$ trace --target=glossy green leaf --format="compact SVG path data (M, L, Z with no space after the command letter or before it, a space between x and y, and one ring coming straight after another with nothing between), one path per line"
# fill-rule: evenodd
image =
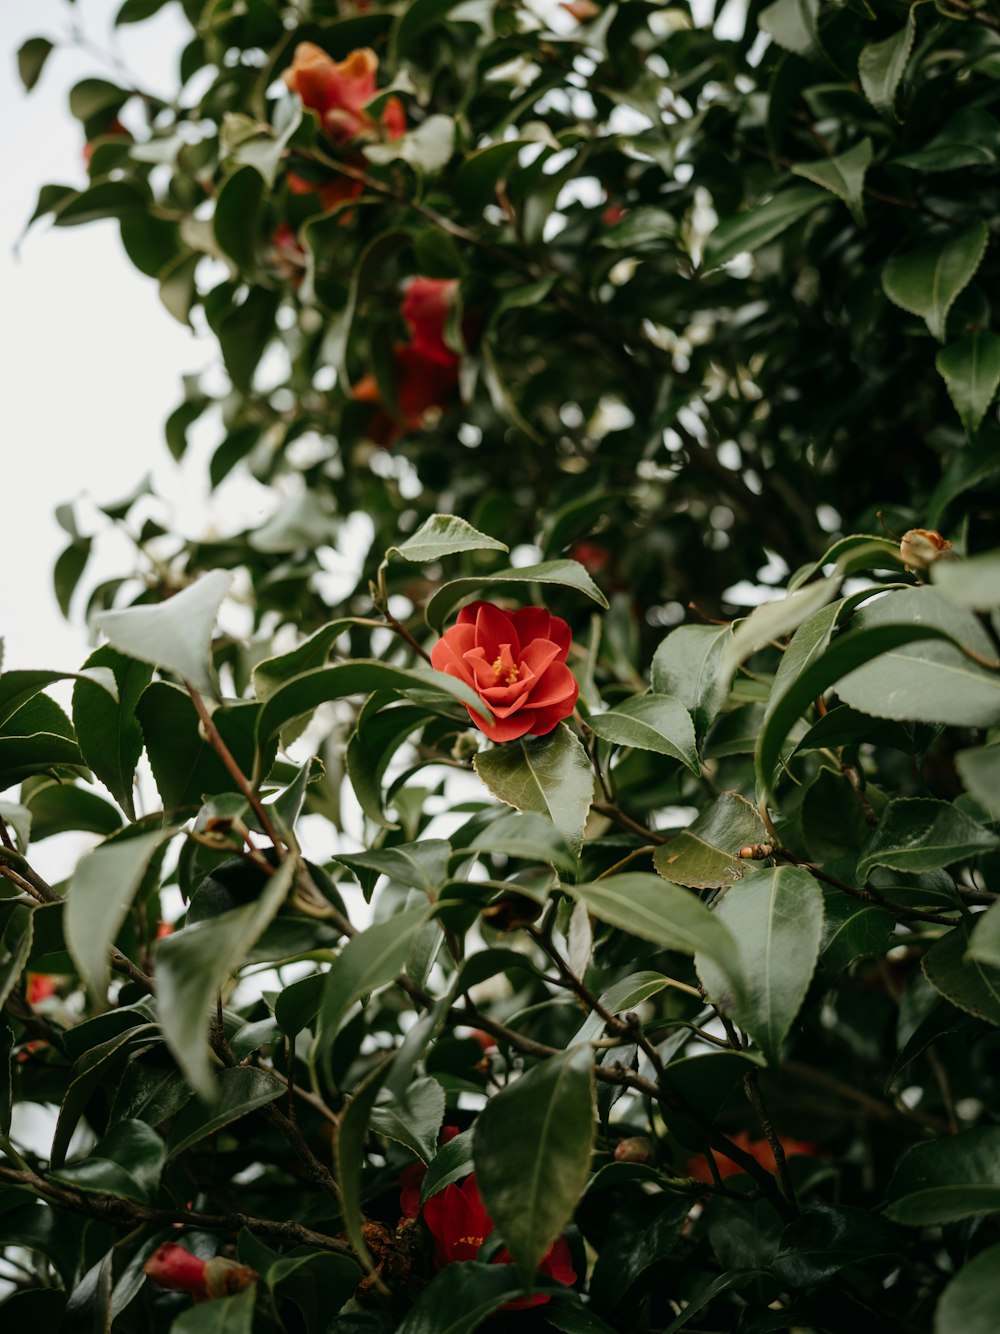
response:
M345 766L357 800L368 817L381 827L392 829L399 827L386 815L383 779L398 750L418 730L436 716L421 706L399 704L370 713L365 709L359 717L357 730L349 738L345 755Z
M669 633L660 643L654 655L651 668L652 691L676 697L692 715L698 732L702 733L719 713L729 693L731 679L725 672L726 647L732 632L728 626L682 625Z
M533 812L503 814L477 834L468 847L467 852L485 852L516 856L519 860L534 861L552 866L557 872L572 877L576 873L577 859L550 818Z
M857 877L864 884L874 867L884 866L901 871L923 871L951 865L957 861L1000 847L1000 839L948 802L925 798L905 798L892 801L885 810L858 862Z
M885 951L896 920L891 913L873 904L854 899L841 892L832 891L824 895L823 934L821 944L821 962L830 972L839 972L860 958L881 956Z
M935 364L939 373L945 381L950 396L967 435L971 439L978 431L1000 385L1000 336L984 329L968 334L938 351Z
M908 11L904 27L886 39L865 45L859 55L858 72L862 88L870 103L883 115L894 116L896 94L905 71L913 45L915 34L915 6L911 5Z
M965 1264L946 1286L938 1302L934 1316L934 1334L992 1334L996 1326L996 1314L1000 1306L1000 1245L994 1245L980 1252Z
M66 942L77 968L95 1003L102 1007L106 1004L109 973L109 950L125 920L133 900L147 880L165 844L177 832L172 827L106 842L78 862L70 884L65 913Z
M426 839L416 843L397 845L374 852L338 855L335 860L349 870L366 869L385 875L403 885L420 890L433 900L448 875L448 862L452 847L447 841L439 839Z
M305 673L324 666L337 639L354 624L354 618L341 618L323 626L288 652L262 660L253 667L252 676L254 691L258 699L264 704L286 682Z
M113 673L107 667L83 668L79 673L41 670L11 670L0 675L0 724L5 724L46 686L68 678L73 678L95 683L113 699L117 699L117 684Z
M784 866L759 870L727 890L714 915L729 931L741 962L735 979L710 958L696 957L699 976L711 999L756 1041L771 1065L779 1064L781 1048L798 1014L810 984L819 953L823 924L823 899L818 885L810 873L798 867Z
M252 1334L256 1289L253 1285L236 1295L224 1297L193 1306L181 1312L171 1325L171 1334Z
M681 702L669 695L650 693L626 701L608 712L590 715L586 725L599 737L614 744L662 754L678 761L695 774L700 773L693 725L690 714Z
M373 1272L376 1266L363 1234L361 1206L362 1173L365 1162L365 1146L370 1116L379 1092L391 1070L392 1060L391 1056L375 1067L354 1092L341 1113L334 1135L333 1152L334 1173L340 1198L344 1230L358 1260L367 1272Z
M226 370L236 390L248 394L252 392L254 376L265 350L274 333L279 294L263 286L253 286L239 305L232 305L220 321L216 331Z
M158 1185L166 1154L163 1141L153 1128L140 1121L123 1121L112 1127L102 1138L88 1156L73 1164L52 1173L53 1178L88 1194L111 1195L145 1203L150 1202Z
M583 566L572 560L559 559L511 569L486 576L469 576L449 582L437 589L425 606L425 619L432 628L439 630L444 620L454 608L471 594L485 592L488 597L493 593L510 589L520 590L522 585L540 584L564 587L583 594L604 609L608 606L605 596L593 581Z
M0 934L0 1007L4 1004L20 980L31 951L33 930L33 908L23 904L17 904L12 908Z
M47 60L55 45L45 37L34 37L27 40L20 46L17 52L18 71L25 91L32 91L40 78Z
M794 1288L809 1287L825 1282L848 1266L865 1263L869 1260L903 1253L905 1240L896 1230L866 1210L852 1206L820 1204L807 1210L785 1228L781 1238L781 1248L770 1266L781 1281Z
M131 181L105 179L96 182L88 188L60 202L53 212L53 225L59 227L76 226L107 218L123 218L140 215L149 207L149 194Z
M102 1083L113 1080L125 1060L130 1049L138 1043L146 1045L157 1040L155 1025L137 1022L101 1041L92 1038L93 1045L81 1053L73 1063L62 1100L49 1154L51 1166L62 1167L73 1135L90 1099Z
M959 561L945 561L936 563L932 568L932 579L940 595L955 605L981 611L987 611L1000 607L1000 551L992 551Z
M160 604L102 613L97 619L98 628L106 635L113 648L125 655L175 673L201 691L214 694L214 676L210 655L210 644L219 608L230 587L232 575L229 571L217 570L203 576L195 583Z
M924 319L932 335L940 342L944 342L948 314L957 297L972 279L985 253L988 237L987 226L980 220L958 234L951 235L935 243L893 256L883 270L882 284L886 295L899 307Z
M413 1082L402 1096L376 1106L372 1111L369 1122L371 1128L377 1133L410 1149L427 1164L435 1157L438 1138L445 1113L445 1091L441 1084L433 1077L424 1077Z
M608 1013L620 1014L634 1008L671 985L671 979L661 974L646 970L631 974L606 990L598 997L600 1009ZM602 1034L606 1022L595 1008L574 1035L574 1043L594 1040Z
M1000 745L995 744L958 751L955 756L955 764L964 785L993 821L1000 821Z
M985 1126L953 1136L913 1146L900 1158L887 1189L887 1218L912 1227L945 1223L995 1212L1000 1208L1000 1127Z
M220 1070L214 1077L214 1096L209 1104L196 1099L191 1099L174 1119L166 1145L168 1156L172 1158L227 1125L274 1101L287 1091L287 1086L265 1070L248 1066Z
M262 709L258 726L258 737L261 745L276 736L286 725L316 709L321 703L355 694L369 694L377 690L417 691L443 701L456 700L473 708L489 722L492 716L471 688L449 676L428 668L405 668L392 666L377 660L355 660L306 672L285 682L270 695Z
M666 880L693 888L723 888L731 885L759 865L751 859L740 858L738 854L745 847L769 843L769 837L757 808L736 792L725 792L703 810L693 823L656 849L653 858L655 869Z
M710 235L705 245L704 268L717 268L744 252L753 253L779 236L791 226L829 200L828 191L811 186L795 186L783 190L744 212L721 221Z
M232 775L211 745L204 739L198 713L187 691L169 682L155 681L143 692L136 707L151 768L164 809L192 815L206 797L233 791L235 784ZM254 736L259 710L253 703L238 703L215 710L213 721L228 750L244 773L251 772L254 753ZM268 753L273 756L273 744Z
M416 564L427 564L461 552L494 550L508 552L508 546L494 538L480 532L460 517L448 514L433 514L407 539L398 545L389 547L386 552L387 559L395 556Z
M523 812L534 812L550 818L572 851L578 852L582 844L584 828L593 798L593 775L585 750L576 736L565 723L561 723L545 737L521 739L495 746L474 756L475 772L495 798Z
M872 162L874 150L871 138L865 137L852 148L835 156L793 165L792 172L830 191L846 203L856 223L860 226L865 226L864 203L864 188L867 171Z
M737 666L766 645L791 633L816 613L835 595L840 581L836 575L800 587L778 600L761 604L744 620L739 623L726 643L722 665L723 675L731 677Z
M159 1017L165 1039L186 1078L205 1101L211 1102L218 1091L211 1065L206 1038L218 994L231 975L236 972L254 943L274 918L291 889L296 871L295 859L289 856L268 879L259 900L184 928L158 942L155 957Z
M626 872L589 883L562 886L564 892L584 904L595 917L632 935L660 946L687 954L704 954L733 976L738 978L737 956L734 941L719 919L693 894L648 873Z
M959 925L936 941L921 960L921 968L928 982L954 1006L1000 1028L1000 967L980 957L980 952L991 958L990 937L995 932L991 921L986 938L983 942L976 942L976 931L970 938L965 925Z
M151 17L164 7L168 0L123 0L114 20L116 26L143 21Z
M526 1282L531 1282L539 1263L571 1218L589 1175L595 1125L592 1056L589 1046L581 1044L541 1062L489 1100L476 1122L473 1145L477 1181L484 1204ZM511 1125L519 1128L516 1137L510 1136Z
M397 1327L397 1334L470 1334L483 1326L483 1322L507 1303L520 1297L524 1290L517 1268L511 1264L491 1264L469 1261L447 1266L437 1273Z
M985 110L977 107L964 107L949 118L941 128L923 147L894 158L893 165L927 173L956 171L968 167L992 166L997 163L1000 144L1000 122Z
M140 696L151 680L152 668L147 664L122 655L109 646L104 646L91 655L86 665L109 668L114 674L119 697L116 701L103 690L83 679L76 683L73 696L73 722L85 761L130 818L135 819L133 787L135 771L143 746L142 732L135 717L135 710Z

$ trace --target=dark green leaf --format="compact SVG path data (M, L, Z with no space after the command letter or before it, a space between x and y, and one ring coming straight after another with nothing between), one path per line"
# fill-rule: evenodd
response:
M18 72L26 92L31 91L39 80L49 55L54 48L54 44L45 37L36 37L26 40L17 51Z
M669 695L651 693L628 700L606 713L590 715L586 723L596 735L611 743L666 755L680 762L696 775L700 773L693 724L689 713L682 703Z
M907 66L915 35L915 4L908 8L905 26L887 39L865 45L859 55L858 72L862 88L870 103L883 115L893 116L896 93Z
M965 926L959 926L940 938L922 958L921 967L928 982L953 1005L993 1025L1000 1026L1000 967L981 960L974 951L977 943L974 933L971 943Z
M470 595L486 590L488 594L522 586L535 584L565 587L581 593L605 609L609 606L606 599L582 565L572 560L561 559L515 568L489 575L464 577L445 584L436 590L425 606L425 619L432 628L440 630L441 625L450 612Z
M109 668L114 674L118 689L118 700L114 700L103 690L84 680L78 681L73 693L73 720L79 744L86 762L131 819L135 818L133 787L135 771L143 746L143 735L134 714L140 696L151 680L152 667L118 653L109 646L103 646L89 657L85 666Z
M785 1228L781 1238L781 1249L772 1262L772 1268L782 1282L794 1287L809 1287L826 1281L844 1268L873 1259L900 1254L904 1250L903 1239L898 1232L867 1211L853 1206L818 1205L808 1210Z
M660 643L654 655L651 670L652 690L673 696L681 702L693 716L700 735L718 714L729 693L730 677L725 674L724 663L725 651L731 632L731 628L697 625L683 625L672 631Z
M913 1146L900 1158L887 1189L887 1217L896 1222L912 1226L939 1224L996 1212L1000 1207L1000 1126L985 1126L954 1136Z
M487 1264L471 1261L446 1266L432 1280L397 1328L397 1334L470 1334L481 1327L486 1319L507 1303L521 1296L524 1291L516 1266L509 1264Z
M753 253L780 235L792 225L829 200L828 191L810 186L797 186L783 190L745 212L722 220L708 238L704 254L704 267L708 269L717 268L744 252Z
M545 737L525 738L495 746L474 756L475 771L494 797L520 811L538 813L550 819L573 851L578 852L582 844L584 828L593 798L593 776L585 750L576 736L564 723L560 724Z
M208 1105L198 1099L191 1099L173 1122L166 1146L169 1157L174 1157L225 1126L280 1097L287 1087L265 1070L247 1066L221 1070L214 1077L214 1096Z
M403 1096L378 1105L372 1111L369 1124L376 1133L404 1145L428 1163L434 1158L439 1134L445 1111L445 1091L435 1078L425 1077L416 1080L406 1090Z
M882 283L885 293L897 306L924 319L932 335L940 342L944 342L948 314L956 298L972 279L986 250L988 231L985 223L979 221L960 233L916 250L893 256L884 267Z
M1000 839L949 803L928 798L896 799L888 805L858 862L857 875L861 884L866 881L875 866L885 866L897 871L922 871L944 867L1000 846Z
M659 874L671 882L695 888L723 888L732 884L757 866L753 860L739 858L741 848L769 842L767 832L756 807L734 791L719 796L690 826L656 849L653 860Z
M170 1334L252 1334L256 1289L252 1285L241 1293L206 1302L183 1311L173 1322Z

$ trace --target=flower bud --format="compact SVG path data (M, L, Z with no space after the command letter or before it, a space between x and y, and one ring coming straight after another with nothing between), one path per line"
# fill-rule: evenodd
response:
M929 568L937 560L948 557L953 551L952 543L944 539L936 530L912 529L905 533L900 542L900 554L906 566L912 570Z
M453 759L461 761L469 760L479 752L479 736L471 730L467 730L458 735L451 750L451 755Z
M633 1136L622 1140L615 1146L614 1158L617 1162L640 1163L647 1163L652 1161L655 1156L653 1142L646 1136Z
M168 1290L187 1293L198 1303L239 1293L257 1281L259 1276L255 1270L223 1257L216 1256L206 1262L179 1245L172 1243L163 1243L144 1266L145 1274L155 1283Z

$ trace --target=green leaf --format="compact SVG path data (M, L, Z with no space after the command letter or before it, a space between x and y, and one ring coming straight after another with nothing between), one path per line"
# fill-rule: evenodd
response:
M469 1334L482 1327L487 1318L506 1304L520 1297L525 1292L516 1267L511 1264L492 1264L470 1261L448 1265L436 1274L397 1327L396 1334Z
M65 548L56 561L53 571L53 583L60 609L65 618L69 618L73 594L88 563L92 545L89 540L84 542L73 541Z
M1000 1245L994 1245L982 1251L966 1263L945 1287L938 1302L934 1317L934 1334L994 1334L996 1326L996 1314L1000 1306Z
M260 702L265 702L284 684L293 678L325 665L336 640L354 624L354 618L342 618L324 625L290 651L261 661L254 666L252 673L254 691Z
M758 25L777 45L794 54L814 61L821 60L823 55L817 27L820 0L777 0L759 13Z
M906 25L887 39L865 45L861 51L858 63L858 73L864 94L875 109L882 115L895 117L895 97L906 68L915 37L915 4L908 8Z
M272 1296L293 1302L299 1309L305 1322L304 1329L313 1334L329 1330L329 1313L340 1309L353 1295L362 1276L355 1261L347 1255L316 1251L303 1253L299 1251L275 1261L267 1267L265 1277Z
M45 686L65 679L72 678L93 682L110 695L112 699L117 699L117 684L113 673L107 667L83 668L78 673L41 670L14 670L3 673L0 677L0 724L4 724L27 703L40 693Z
M875 866L886 866L893 870L917 872L949 866L956 862L1000 846L1000 839L948 802L925 798L896 799L889 803L858 862L857 876L860 883L864 884Z
M972 279L984 255L988 240L988 230L984 222L978 221L965 230L913 251L893 256L883 269L882 286L889 299L902 309L924 319L931 334L940 342L944 342L948 312L957 297Z
M935 362L937 370L945 381L949 394L969 439L976 434L995 396L1000 379L1000 335L989 331L981 330L967 334L957 342L950 344L939 351Z
M155 958L158 1003L157 1011L166 1042L186 1078L207 1103L218 1093L209 1057L206 1036L219 992L229 977L236 972L254 943L277 914L292 886L296 872L295 858L287 857L278 870L268 877L259 900L181 929L157 943Z
M133 900L155 868L163 846L178 831L168 828L134 836L126 836L104 843L79 862L71 879L64 917L67 946L83 981L96 1004L102 1008L106 1005L109 973L109 949L126 919Z
M997 163L1000 144L1000 122L988 112L979 107L964 107L948 119L938 132L921 149L893 158L893 165L929 173L955 171L967 167L992 166Z
M950 602L973 610L986 611L1000 607L1000 549L959 561L941 561L932 566L931 577L940 594Z
M858 901L841 892L832 891L825 896L821 962L826 969L834 973L839 972L858 959L883 955L896 921L891 913L872 904Z
M1000 1126L986 1126L910 1148L899 1161L887 1188L887 1217L893 1221L911 1226L935 1225L995 1212L1000 1208Z
M419 706L399 704L391 708L368 712L367 707L360 716L357 729L349 739L345 756L347 773L356 798L367 816L383 828L399 828L386 816L382 781L396 753L412 734L434 718L434 714Z
M522 860L538 862L552 866L558 873L572 877L576 874L578 861L551 820L537 812L503 814L480 831L468 846L453 856L477 852L499 853Z
M215 691L210 645L218 611L229 589L233 577L231 571L217 570L203 576L193 584L162 603L102 613L96 619L97 628L105 634L113 648L126 655L174 673L188 681L198 690L212 695Z
M964 645L988 660L994 657L994 646L972 613L951 604L941 593L927 587L890 593L862 609L854 620L865 631L907 625L912 632L842 678L836 689L841 700L854 708L877 717L945 723L960 726L988 726L1000 721L1000 674L970 659L955 645ZM836 643L827 658L833 657L848 636ZM922 626L929 642L918 640Z
M857 225L862 228L865 224L863 195L866 174L873 157L873 146L870 138L866 137L852 148L838 155L792 166L792 174L805 178L830 191L846 203Z
M786 189L772 196L764 202L719 223L706 241L703 264L706 269L717 268L742 253L752 253L773 240L795 223L829 200L827 191L811 186L801 186Z
M164 7L168 0L124 0L114 19L115 26L144 21L151 17Z
M231 306L220 321L216 330L225 366L235 389L244 394L252 393L254 374L266 347L275 334L275 318L280 300L279 294L264 287L256 286L251 288L241 304Z
M588 883L562 886L563 892L582 903L593 916L632 935L664 948L688 954L703 954L733 976L738 977L738 956L736 946L728 930L715 915L691 893L647 873L623 873Z
M475 1124L473 1147L477 1181L485 1207L527 1283L531 1282L539 1263L571 1218L588 1179L595 1127L593 1060L590 1046L581 1044L541 1062L487 1101ZM517 1126L517 1135L511 1136L511 1126Z
M62 1100L50 1150L50 1163L54 1168L62 1166L74 1132L93 1094L102 1082L113 1080L129 1049L137 1042L145 1045L156 1038L155 1025L139 1022L131 1023L123 1032L118 1032L83 1051L73 1064Z
M266 188L262 174L252 166L242 166L226 178L219 189L212 224L214 237L219 247L234 263L238 271L246 274L256 267L256 255Z
M109 668L114 674L118 690L118 699L114 700L103 690L84 680L77 681L73 695L73 719L78 741L86 763L131 819L135 819L133 786L135 770L143 748L143 735L134 714L140 696L152 678L152 667L120 654L109 646L103 646L91 654L85 666Z
M397 913L387 920L369 927L350 938L326 974L320 1016L321 1050L327 1058L344 1016L355 1001L393 980L403 969L409 952L428 918L428 909L424 907Z
M334 1135L333 1155L334 1173L340 1199L344 1230L359 1262L368 1273L374 1272L376 1266L363 1234L361 1206L362 1174L366 1160L365 1145L370 1117L377 1096L391 1069L393 1060L391 1055L375 1067L348 1100L339 1118Z
M168 1156L172 1158L234 1121L275 1100L286 1092L287 1086L264 1069L241 1066L218 1071L214 1077L214 1096L208 1105L197 1099L191 1099L174 1119L166 1145Z
M979 803L988 814L991 820L1000 822L1000 744L995 743L989 746L958 751L955 756L955 763L963 783L968 791Z
M476 755L473 762L476 773L495 798L523 812L535 812L550 818L572 851L578 854L582 845L584 828L593 798L593 775L585 750L577 737L563 722L546 736L508 742Z
M256 1288L252 1285L236 1296L227 1296L190 1307L179 1315L171 1325L170 1334L252 1334Z
M867 533L854 533L839 539L831 545L819 560L805 565L795 572L788 581L789 590L795 590L803 586L827 565L835 564L841 577L864 570L878 569L899 570L904 569L904 563L899 553L899 542Z
M904 1252L903 1240L899 1233L867 1210L852 1206L820 1204L807 1210L785 1228L781 1236L780 1249L770 1265L780 1281L796 1288L810 1287L827 1281L846 1267L879 1257L898 1255Z
M193 813L206 796L232 791L235 783L232 776L212 747L203 739L199 715L187 691L169 682L155 681L143 692L136 709L154 778L165 810ZM216 709L213 721L223 741L243 772L249 772L254 759L254 736L260 708L252 703L237 703ZM267 753L273 759L273 745Z
M975 953L977 932L973 933L971 944L965 925L960 925L940 938L921 959L921 966L925 977L934 989L953 1005L990 1024L1000 1026L1000 968L984 961ZM991 954L988 936L979 948L987 955Z
M147 192L132 181L105 179L66 199L53 210L53 225L59 227L82 225L105 218L123 218L144 213L148 209L150 201Z
M368 1124L376 1133L404 1145L427 1163L435 1157L438 1138L445 1112L445 1091L439 1082L431 1077L423 1077L413 1082L406 1090L405 1095L374 1107Z
M740 963L734 988L733 977L708 958L696 957L696 965L702 982L714 1002L720 1005L758 1044L772 1067L778 1064L782 1046L806 996L819 953L823 923L823 896L810 873L799 867L783 866L759 870L727 890L714 914L734 939Z
M447 841L439 839L427 839L411 844L401 844L373 852L353 854L338 854L333 860L353 871L359 868L372 870L381 875L385 875L403 885L420 890L433 899L448 876L448 861L451 854L451 846Z
M458 604L472 594L488 590L494 592L529 584L562 586L582 593L603 608L608 609L608 601L581 564L573 560L561 559L504 571L486 576L468 576L445 584L436 590L425 606L425 619L432 628L439 630L445 618Z
M629 976L614 984L598 997L600 1009L607 1013L620 1014L634 1008L671 985L671 979L661 974L650 971L642 971ZM606 1024L599 1011L595 1008L577 1031L573 1039L574 1043L590 1041L600 1036Z
M495 203L498 184L505 179L509 171L516 168L518 156L522 149L538 142L528 138L516 138L489 144L473 152L460 165L453 175L450 188L456 201L471 213L478 213L490 203Z
M461 552L493 550L508 552L509 548L503 543L480 532L462 518L453 515L433 514L407 539L399 545L389 547L386 552L386 559L396 556L416 564L427 564Z
M11 910L5 921L0 939L0 1007L4 1004L15 987L20 981L31 951L33 930L33 908L23 904L17 904Z
M661 641L654 654L651 669L652 691L673 696L686 707L693 717L697 731L702 734L718 714L728 697L731 678L725 675L724 665L726 645L732 632L729 626L721 628L704 625L683 625L672 631Z
M81 1162L51 1173L54 1179L89 1194L112 1195L148 1204L155 1194L166 1156L163 1141L153 1128L140 1121L123 1121L112 1127Z
M392 666L376 659L366 660L361 659L312 670L285 682L274 690L261 710L258 726L258 743L263 746L293 721L311 713L322 703L354 694L370 694L377 690L420 691L421 697L429 695L445 701L456 700L473 708L488 722L492 720L487 708L471 688L441 672L425 668L405 668Z
M631 699L604 714L592 714L587 720L587 726L599 737L611 743L665 755L682 763L695 775L700 775L693 723L690 714L681 702L666 694L650 693Z
M785 597L757 606L747 618L738 624L725 646L721 670L723 676L730 679L739 665L770 642L790 634L829 602L839 587L840 579L839 575L833 575L789 592Z
M455 152L456 130L455 121L451 116L442 114L431 114L416 127L397 139L386 143L373 143L365 146L364 153L371 162L381 165L385 165L401 159L420 172L432 175L442 172Z
M757 867L758 863L737 856L743 847L762 844L769 841L766 829L756 807L734 791L722 794L701 813L690 826L656 849L653 858L655 869L665 880L694 888L721 888L729 886Z
M49 55L54 48L54 44L45 37L35 37L27 40L19 48L17 54L18 71L25 91L31 91L39 80Z

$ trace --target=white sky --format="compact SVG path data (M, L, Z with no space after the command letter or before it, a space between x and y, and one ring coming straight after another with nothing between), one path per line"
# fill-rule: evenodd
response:
M15 52L25 38L36 35L59 39L76 19L91 40L106 48L117 0L4 0L0 7L0 48L6 54L7 74L0 82L0 179L0 290L3 308L0 354L4 430L0 447L0 633L5 641L5 667L78 668L89 649L79 600L74 606L74 624L64 622L52 590L52 566L67 540L52 516L57 505L85 494L102 504L123 498L149 470L176 505L193 482L172 463L163 438L162 423L181 397L180 375L202 369L213 350L172 319L160 305L154 282L135 271L124 254L114 220L56 230L38 223L21 245L19 258L12 252L45 181L85 185L82 129L67 111L66 93L76 80L90 75L117 76L93 55L66 46L54 51L34 93L25 96L16 75ZM175 88L177 52L187 30L176 7L169 4L154 21L123 28L117 44L146 86L163 93ZM125 548L109 554L105 574L127 572L130 558Z

